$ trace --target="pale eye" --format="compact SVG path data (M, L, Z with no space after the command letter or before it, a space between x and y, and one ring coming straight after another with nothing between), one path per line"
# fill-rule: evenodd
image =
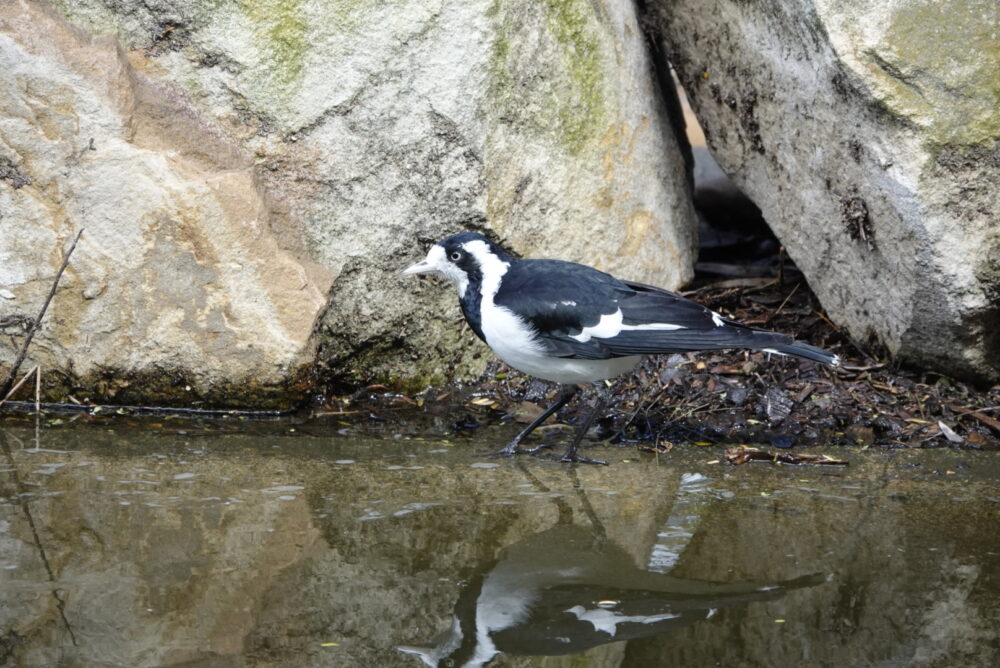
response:
M450 255L450 259L455 262L457 262L462 259L462 254L458 251L453 251Z

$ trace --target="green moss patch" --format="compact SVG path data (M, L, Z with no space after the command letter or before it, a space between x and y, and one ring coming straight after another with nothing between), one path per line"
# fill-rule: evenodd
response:
M967 145L979 144L1000 137L1000 40L997 36L997 8L995 0L972 0L960 3L945 3L934 0L925 0L921 3L907 3L894 13L884 39L884 47L868 54L877 67L876 76L888 108L929 129L932 142L938 145L956 144Z
M605 133L609 115L606 86L609 73L605 71L605 60L603 28L592 4L585 0L544 0L537 5L528 4L511 7L495 4L490 13L497 22L497 30L492 47L490 75L490 99L501 116L516 119L516 124L550 136L571 154L576 154L599 141ZM521 46L534 41L526 38L526 32L538 29L538 17L544 22L545 37L542 48L528 50ZM530 14L538 8L541 12L541 18Z

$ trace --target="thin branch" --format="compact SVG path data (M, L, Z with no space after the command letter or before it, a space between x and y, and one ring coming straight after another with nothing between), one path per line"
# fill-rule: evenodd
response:
M39 367L36 365L15 385L8 391L6 395L0 398L0 407L11 398L10 397L34 374L38 374Z
M74 646L79 646L73 628L66 615L66 605L58 587L58 581L49 559L30 506L30 497L27 493L28 489L20 477L18 466L7 438L7 433L0 429L0 446L9 463L9 472L17 492L16 498L25 516L31 532L33 540L51 585L51 593L63 624ZM22 450L24 444L18 439L12 435L10 436L20 443Z
M771 316L769 320L778 315L782 310L787 303L799 288L802 283L797 283L791 291L781 303Z
M66 253L47 297L37 317L30 328L6 380L0 388L0 395L6 396L12 386L18 370L27 355L27 351L35 333L38 329L49 305L56 291L59 282L74 250L84 230L80 229Z

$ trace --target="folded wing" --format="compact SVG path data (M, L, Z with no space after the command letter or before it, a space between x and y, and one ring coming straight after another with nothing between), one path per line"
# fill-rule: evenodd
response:
M776 349L784 353L817 358L816 349L793 343L793 337L778 333L756 330L725 318L701 305L672 292L640 283L621 281L605 273L582 265L552 260L523 260L512 265L494 299L494 303L510 309L535 328L539 340L553 356L586 359L605 359L624 356L735 348ZM547 278L543 283L537 279L542 274Z

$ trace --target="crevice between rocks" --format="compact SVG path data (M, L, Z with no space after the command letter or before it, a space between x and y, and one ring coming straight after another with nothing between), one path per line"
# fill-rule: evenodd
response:
M721 169L712 156L704 133L688 101L684 89L662 37L665 32L659 24L662 19L649 8L646 0L636 0L637 13L664 108L685 163L687 182L699 218L697 272L748 275L765 269L746 266L770 258L780 260L780 242L764 218L759 207Z

